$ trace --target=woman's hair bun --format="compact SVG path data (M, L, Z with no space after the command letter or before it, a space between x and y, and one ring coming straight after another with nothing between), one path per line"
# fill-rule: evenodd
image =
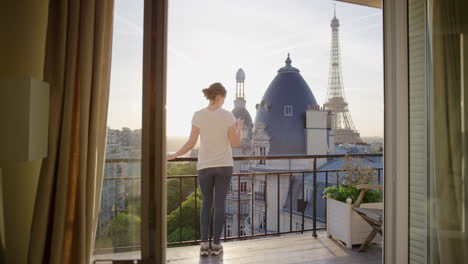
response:
M221 95L219 96L225 97L227 92L223 85L221 83L217 82L212 84L207 88L203 89L202 90L202 91L205 97L210 101L215 100L216 96Z

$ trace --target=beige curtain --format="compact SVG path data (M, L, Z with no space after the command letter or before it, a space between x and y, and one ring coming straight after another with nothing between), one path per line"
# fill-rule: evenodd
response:
M466 97L468 76L465 65L468 45L463 44L463 36L466 31L466 19L468 15L466 0L428 0L428 6L430 55L431 60L429 76L432 85L431 102L431 154L431 199L434 206L433 214L434 218L431 234L435 236L430 238L430 263L468 263L468 229L466 217L468 217L466 193L468 181L467 168L465 168L468 157L466 126L466 118L468 114ZM468 39L464 39L465 43Z
M30 263L89 263L92 251L99 207L102 181L108 103L113 14L113 0L50 0L44 79L51 84L49 139L48 157L44 160L40 177L33 221L28 259Z

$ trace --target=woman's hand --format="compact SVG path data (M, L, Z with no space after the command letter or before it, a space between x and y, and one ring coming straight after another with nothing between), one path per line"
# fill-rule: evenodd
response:
M167 160L173 160L177 158L177 154L176 156L175 153L171 153L173 154L168 154L167 156Z

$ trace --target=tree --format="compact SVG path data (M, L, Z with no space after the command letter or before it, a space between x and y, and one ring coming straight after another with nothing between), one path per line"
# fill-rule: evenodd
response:
M195 225L199 221L200 215L200 211L202 203L201 199L201 195L199 191L197 191L196 196L197 200L196 203L197 207L195 212L195 193L193 193L187 197L187 198L182 204L182 206L173 211L167 218L167 241L170 242L185 241L197 239L199 225Z
M196 165L195 163L187 162L179 162L177 163L168 163L167 168L167 175L196 175L197 173Z
M185 200L187 196L194 192L196 178L187 178L179 179L173 178L168 180L167 181L167 213L168 215L172 212L179 207L180 203ZM197 175L196 164L192 163L185 162L181 163L168 163L167 174L168 176L183 175Z
M121 247L136 246L140 244L140 239L141 221L140 217L123 213L120 213L115 216L110 225L108 231L108 236L111 238L114 249L115 248Z
M125 214L132 215L136 216L141 218L141 200L139 196L138 198L128 199L127 198L126 203Z

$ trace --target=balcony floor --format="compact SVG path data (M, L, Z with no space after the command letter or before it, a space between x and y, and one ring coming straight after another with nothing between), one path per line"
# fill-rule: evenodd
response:
M167 263L175 264L210 263L257 263L294 264L303 263L326 264L373 264L382 263L382 245L372 244L365 252L359 253L357 246L350 250L331 239L327 238L326 232L319 232L317 238L312 238L311 233L276 237L227 242L223 243L224 251L220 256L199 257L199 246L191 246L172 248L167 249ZM95 255L95 259L131 259L139 256L139 252L121 253L109 255Z

